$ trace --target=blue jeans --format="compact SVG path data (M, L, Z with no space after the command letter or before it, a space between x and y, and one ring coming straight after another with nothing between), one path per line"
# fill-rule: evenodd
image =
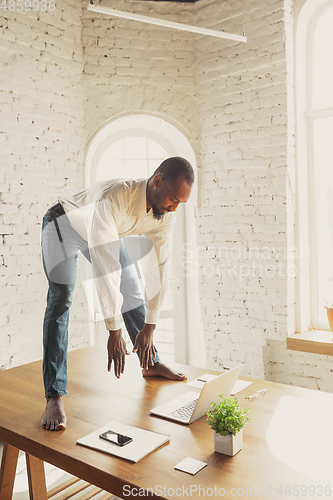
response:
M58 216L51 207L46 213L43 219L42 230L42 256L44 271L48 280L47 304L45 312L43 327L43 373L46 398L61 396L67 394L67 360L69 312L72 301L77 272L77 261L79 249L90 263L89 249L86 241L72 228L66 215ZM119 260L122 267L120 290L123 296L123 303L122 314L125 325L131 340L134 345L137 334L143 328L145 321L145 307L137 277L123 243L121 243L119 249ZM153 359L154 364L159 361L158 353L154 345L156 355Z

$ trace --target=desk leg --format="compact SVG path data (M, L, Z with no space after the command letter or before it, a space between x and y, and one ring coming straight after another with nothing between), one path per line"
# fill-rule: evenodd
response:
M41 460L33 456L26 453L27 473L28 477L29 489L29 494L30 500L47 500L47 492L45 478L44 462Z
M19 451L18 449L8 444L4 444L3 453L0 472L0 500L11 500L12 496L15 478Z

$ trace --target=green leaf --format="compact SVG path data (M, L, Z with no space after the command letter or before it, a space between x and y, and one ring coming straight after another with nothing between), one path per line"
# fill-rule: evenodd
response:
M223 435L232 434L236 435L246 423L251 420L248 416L249 408L243 409L245 410L240 409L237 398L223 397L223 394L221 394L217 403L212 402L211 409L206 411L205 414L208 417L206 421L213 430Z

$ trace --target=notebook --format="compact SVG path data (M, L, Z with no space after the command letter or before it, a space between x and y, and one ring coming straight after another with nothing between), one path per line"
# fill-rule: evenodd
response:
M220 395L229 396L240 373L242 364L228 371L205 383L200 393L192 391L189 391L175 398L168 402L158 406L150 410L151 414L186 424L190 424L204 415L206 410L210 410L212 401L217 402Z
M78 444L119 457L123 458L132 462L137 462L150 453L164 444L170 442L170 437L166 435L156 433L140 428L115 421L111 421L102 427L96 430L90 434L78 440L77 443ZM128 436L133 440L124 446L119 446L98 437L109 430Z

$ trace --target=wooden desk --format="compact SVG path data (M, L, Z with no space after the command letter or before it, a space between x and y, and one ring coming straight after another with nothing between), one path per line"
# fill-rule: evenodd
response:
M65 408L69 420L67 430L62 432L44 431L40 423L44 407L41 367L41 361L0 372L0 439L7 444L7 464L3 465L7 481L15 455L15 448L28 453L34 469L46 461L105 490L124 498L139 498L140 489L150 491L163 498L194 498L227 496L237 498L253 496L274 498L333 498L332 467L333 433L332 429L333 395L254 379L253 384L237 395L241 407L249 406L251 421L244 429L243 450L234 457L228 457L214 452L212 431L203 417L189 426L186 426L148 415L151 408L190 389L185 383L173 382L157 378L143 379L136 355L126 357L125 374L118 380L106 371L106 352L90 348L69 353L69 394L65 399ZM75 444L77 440L113 419L171 436L170 442L135 464ZM205 462L209 465L194 476L174 470L174 465L188 456ZM176 365L187 374L189 380L210 371L187 366ZM267 395L249 403L245 396L267 387ZM35 497L41 500L45 498L44 485ZM10 498L4 491L0 491L0 499ZM324 491L320 496L320 484Z

